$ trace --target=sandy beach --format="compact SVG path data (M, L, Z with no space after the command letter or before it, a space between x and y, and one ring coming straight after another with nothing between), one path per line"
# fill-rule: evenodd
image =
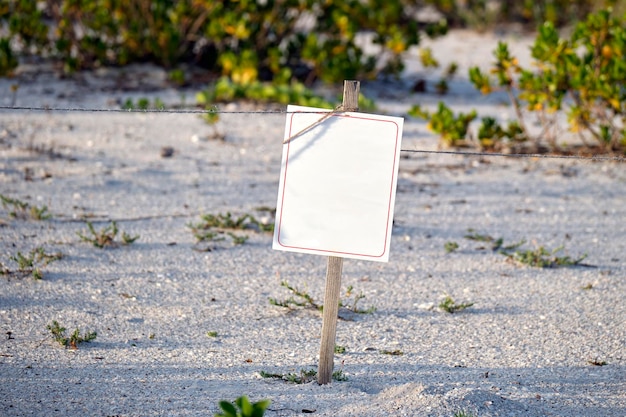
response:
M326 257L271 250L272 234L252 229L235 232L248 238L239 246L230 239L198 243L189 226L208 214L252 215L263 224L272 223L279 181L285 114L231 113L270 108L235 102L219 106L225 111L216 127L225 140L210 139L215 131L196 114L0 110L0 195L39 208L46 206L51 218L37 221L27 213L12 217L15 205L0 206L0 262L13 272L0 277L0 416L210 416L218 411L218 402L246 395L253 401L271 399L266 416L289 416L309 413L318 416L582 416L595 417L626 416L626 165L622 162L558 159L490 157L411 152L438 149L438 139L420 119L405 118L389 263L345 260L341 288L353 287L351 296L341 295L348 308L360 293L359 307L368 313L343 312L338 324L335 368L346 380L320 386L311 377L297 384L263 374L301 375L317 370L322 319L319 310L304 307L284 308L269 302L294 296L280 282L285 281L323 304ZM67 80L25 64L16 79L0 79L0 91L8 92L12 83L20 82L16 98L2 92L2 106L115 109L127 99L158 98L169 105L194 102L194 92L167 87L162 71L149 67L95 71ZM376 100L379 113L404 117L411 104L433 105L442 98L459 111L474 107L481 112L506 117L513 111L495 97L481 97L464 77L470 64L489 64L497 36L456 32L430 45L443 63L455 59L461 66L447 96L403 92L419 75L434 80L437 74L421 74L417 61L410 61L402 82L363 82L362 92ZM503 246L524 242L518 250L561 249L555 256L583 259L582 265L553 268L533 268L493 249L498 238ZM43 280L15 273L19 266L10 258L39 249L62 258L40 265ZM61 347L47 327L55 320L69 331L97 332L97 338L74 349ZM87 221L99 231L113 222L118 226L117 245L101 249L79 238L89 234ZM438 307L446 296L471 306L451 314ZM527 53L528 39L512 37L513 50ZM140 237L132 244L122 245L122 233Z

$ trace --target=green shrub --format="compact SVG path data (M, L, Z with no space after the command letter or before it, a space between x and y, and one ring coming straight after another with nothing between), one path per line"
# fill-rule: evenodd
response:
M283 104L294 104L322 108L333 108L332 104L320 97L316 95L302 83L295 81L288 83L284 83L276 81L272 83L262 82L257 80L246 83L237 82L224 76L207 89L197 94L196 98L198 103L208 108L212 103L232 101L236 99L247 99L259 102L271 102Z
M607 4L612 4L624 10L626 6L626 1L622 0L615 1L591 0L533 0L511 1L502 0L498 1L470 0L466 1L432 0L433 5L444 15L451 26L467 26L480 29L492 27L497 24L518 23L531 30L546 21L553 23L556 27L564 27L585 19L587 15L601 8Z
M428 128L439 134L442 140L446 146L462 146L467 145L466 139L469 125L476 117L478 113L474 110L467 114L461 113L455 115L453 111L441 101L438 106L437 111L432 113L422 109L419 105L415 105L407 112L411 116L428 120Z
M506 43L500 42L494 54L496 59L491 71L495 76L495 81L476 67L469 71L471 83L485 95L499 89L507 92L518 116L518 125L511 134L515 137L529 138L525 123L523 109L536 115L542 127L541 133L532 139L537 149L543 141L553 149L558 149L557 138L559 132L556 120L560 112L566 112L570 129L587 145L592 142L603 151L613 152L626 150L626 15L620 18L612 16L611 10L607 9L591 15L583 22L579 23L569 38L561 38L553 24L549 22L541 26L531 50L535 62L532 69L522 68L515 57L511 56ZM497 129L492 126L491 139L496 140L503 137Z
M14 54L10 47L10 40L6 38L0 38L0 76L6 76L11 75L13 71L18 65L17 59Z
M403 68L402 53L418 43L422 32L433 36L446 32L445 22L424 25L417 22L413 16L414 8L425 3L408 0L357 0L320 2L312 0L257 1L157 0L68 0L35 2L28 0L19 0L0 7L0 24L8 26L11 34L38 53L50 54L60 59L68 72L103 65L123 65L133 62L150 61L170 68L181 62L198 63L210 70L228 77L236 84L247 85L259 80L278 79L280 84L292 78L309 83L318 78L328 82L336 82L344 79L371 78L380 73L397 73ZM358 45L356 34L363 31L374 33L373 42L381 47L380 53L369 55Z
M247 396L241 396L235 400L234 404L227 401L220 401L219 405L222 411L221 413L216 413L214 417L262 417L270 403L270 400L262 400L258 402L252 403L248 400Z

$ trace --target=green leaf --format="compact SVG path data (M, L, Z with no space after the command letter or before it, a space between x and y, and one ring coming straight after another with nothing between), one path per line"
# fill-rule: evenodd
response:
M253 408L247 397L248 396L242 396L242 397L237 398L236 403L239 407L241 411L241 414L246 417L252 415L253 409Z
M272 401L265 399L267 400L262 400L254 404L254 410L250 417L263 417L265 411L269 406L271 402Z
M230 402L224 400L219 402L220 409L221 408L224 412L224 414L216 414L216 416L223 417L238 417L237 410L234 405Z

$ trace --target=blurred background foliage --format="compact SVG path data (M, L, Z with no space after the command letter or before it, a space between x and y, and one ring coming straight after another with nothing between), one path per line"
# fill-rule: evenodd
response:
M18 54L53 58L67 72L107 65L121 66L137 62L152 62L172 70L185 62L203 68L216 76L224 76L240 86L260 81L272 81L280 85L295 79L308 85L317 80L332 83L347 79L370 79L380 75L397 75L403 68L403 53L420 42L420 37L444 35L450 26L487 29L503 22L514 23L533 30L546 20L558 27L573 24L605 3L597 0L540 0L536 1L452 0L220 0L0 0L0 75L9 75L18 65ZM366 34L373 47L367 47L357 34ZM177 72L175 78L182 82L185 75ZM615 5L624 9L625 0Z
M442 102L434 112L415 105L407 114L427 120L446 146L476 146L485 150L561 150L558 118L565 112L570 129L586 147L605 152L626 153L626 0L223 0L0 0L0 76L11 76L22 58L33 57L55 62L64 73L104 66L117 66L149 62L167 68L170 81L181 86L187 82L190 67L199 68L210 85L196 96L197 104L212 110L213 103L245 99L261 102L287 103L333 108L332 104L306 88L318 80L334 85L345 79L363 80L400 75L409 48L419 45L423 37L443 36L450 27L496 30L532 31L537 37L531 51L534 62L530 68L523 68L502 41L494 52L495 61L488 73L472 67L467 74L472 84L485 95L504 90L512 103L517 118L503 126L493 117L483 118L476 137L468 131L478 112L456 114ZM424 68L438 67L438 62L427 47L418 52ZM453 63L435 89L442 95L447 91L447 80L458 70ZM536 116L542 132L533 136L528 129L528 116ZM361 96L362 109L373 109L374 103ZM206 116L208 123L216 123L218 114L210 112Z
M406 0L330 1L296 0L228 1L190 0L51 0L43 1L21 0L1 0L0 5L0 20L5 32L2 54L6 56L5 75L14 64L15 51L52 57L61 61L66 72L106 65L124 65L134 62L152 62L170 68L182 63L191 63L227 76L237 83L244 84L258 80L287 79L293 77L308 83L316 79L333 82L347 78L370 78L382 72L397 72L402 68L400 55L410 46L418 44L422 33L433 35L446 33L446 21L420 24L414 17L420 2ZM356 38L357 33L364 31L374 34L372 42L379 47L377 54L366 54Z

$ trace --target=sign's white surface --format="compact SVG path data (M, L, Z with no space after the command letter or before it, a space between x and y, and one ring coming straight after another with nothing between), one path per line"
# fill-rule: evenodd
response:
M276 221L273 244L274 249L314 254L371 260L384 262L388 261L403 123L402 118L352 112L336 113L320 121L328 110L289 105L287 115L277 205Z

